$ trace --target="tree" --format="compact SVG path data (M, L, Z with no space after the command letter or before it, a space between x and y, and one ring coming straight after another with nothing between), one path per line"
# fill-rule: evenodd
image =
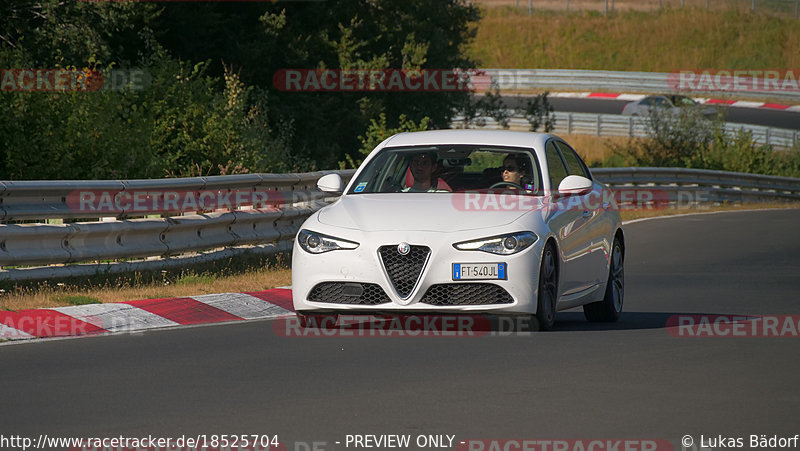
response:
M400 70L470 68L475 64L464 56L464 47L472 37L479 10L462 0L342 0L337 2L211 3L63 2L59 0L13 0L0 5L0 62L4 68L72 68L104 71L132 67L146 71L150 83L145 89L125 88L94 92L16 93L0 96L0 178L124 178L240 171L279 171L330 168L347 157L358 158L359 136L366 136L376 119L388 129L424 124L426 128L448 127L455 110L470 94L466 92L281 92L272 86L273 73L286 68L396 69Z
M166 48L180 59L212 61L208 74L222 74L223 62L234 67L246 84L270 89L270 117L274 120L291 122L296 132L292 141L293 152L301 159L317 161L317 168L331 168L348 155L356 159L360 145L357 137L363 135L373 121L385 112L389 128L398 126L401 115L417 123L427 117L431 128L448 128L456 106L469 94L465 92L286 92L276 90L272 85L273 74L282 69L445 69L474 67L475 63L465 56L465 46L474 35L474 24L478 18L478 9L463 0L343 0L335 2L278 2L274 4L246 4L214 3L201 5L174 3L164 5L164 13L158 19L159 29L168 30L160 36Z

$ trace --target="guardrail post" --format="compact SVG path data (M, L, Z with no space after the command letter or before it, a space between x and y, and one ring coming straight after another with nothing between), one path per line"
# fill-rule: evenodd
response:
M794 145L792 146L797 145L798 141L798 133L796 130L793 134L793 139L792 143Z
M570 0L566 0L566 11L569 11L569 6Z
M767 127L765 132L765 136L766 144L769 145L770 145L770 141L771 133L770 134L771 129L768 127Z
M572 113L569 113L567 119L567 124L568 134L572 134L573 118L573 117ZM795 133L795 141L797 137L797 133Z
M532 15L533 11L533 0L529 0L528 5L529 15Z
M631 137L632 139L634 130L633 116L631 116L627 119L629 119L629 137Z
M596 134L597 136L601 136L601 115L597 115L597 119L596 124L597 125Z
M752 0L751 3L751 12L754 12L755 10L756 4L756 0Z

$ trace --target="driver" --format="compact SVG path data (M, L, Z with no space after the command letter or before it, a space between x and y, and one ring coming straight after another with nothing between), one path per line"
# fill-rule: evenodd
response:
M409 169L413 178L413 182L408 187L403 189L402 192L451 192L452 190L445 181L437 177L434 177L434 173L438 167L437 156L435 152L422 152L414 155L410 162Z
M529 175L528 166L528 160L523 154L509 154L503 161L502 181L514 185L509 185L509 189L517 189L522 188Z

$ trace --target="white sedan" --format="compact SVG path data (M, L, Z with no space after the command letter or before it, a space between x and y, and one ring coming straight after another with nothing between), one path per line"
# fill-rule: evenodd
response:
M338 200L314 213L302 226L294 245L292 261L293 304L299 316L318 313L457 313L511 315L534 315L542 331L552 328L557 311L582 306L588 321L617 321L622 310L624 287L624 238L620 218L608 188L594 180L585 163L565 141L552 134L474 130L445 130L397 134L382 142L370 153L346 187L337 173L320 178L318 188L328 193L343 193Z

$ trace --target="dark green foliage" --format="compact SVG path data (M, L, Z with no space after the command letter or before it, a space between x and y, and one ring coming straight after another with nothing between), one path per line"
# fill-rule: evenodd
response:
M551 132L555 127L555 122L554 109L548 99L549 92L545 92L531 99L528 99L520 112L530 124L530 131L537 132L541 127L543 132Z
M800 177L800 145L795 145L792 149L783 151L774 150L771 146L755 143L751 132L739 131L732 135L725 133L722 114L709 119L702 114L701 107L682 107L677 114L665 110L652 112L647 119L647 138L633 141L624 146L618 146L613 149L613 155L604 162L604 166L634 166L679 167L719 170L781 176Z
M245 172L279 172L331 168L346 158L359 158L360 136L368 135L374 121L402 130L407 122L431 128L445 127L468 93L306 92L280 92L272 86L272 76L280 69L342 68L347 69L442 69L475 67L463 53L473 34L479 11L462 0L345 0L334 2L210 2L206 3L76 2L13 0L0 4L0 68L64 68L108 70L123 68L140 68L147 74L147 85L94 92L0 92L0 179L71 179L136 178Z
M359 152L362 157L367 156L375 147L388 138L396 134L406 132L423 131L428 129L429 124L429 120L426 116L418 124L401 114L399 118L399 126L392 128L388 127L385 113L381 113L377 121L373 119L364 136L358 136L362 144ZM348 167L355 168L359 166L363 160L363 157L356 160L347 155L346 160L338 163L341 169Z

